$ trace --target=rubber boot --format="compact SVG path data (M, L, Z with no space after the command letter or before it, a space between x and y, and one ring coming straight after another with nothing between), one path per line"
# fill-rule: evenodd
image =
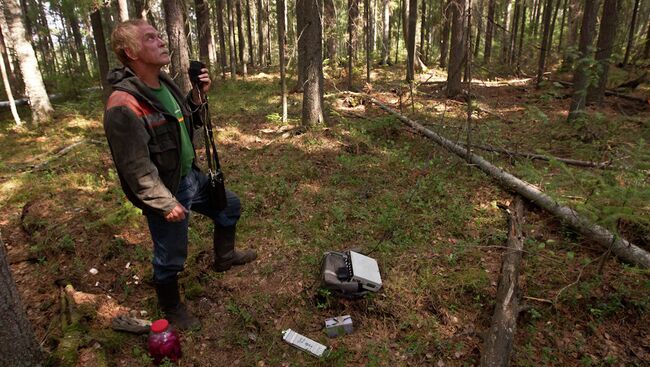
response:
M172 279L174 280L164 283L156 283L155 286L159 304L167 320L177 329L182 330L199 329L201 326L199 319L192 315L187 308L186 305L181 302L177 278Z
M214 251L214 262L213 269L218 272L223 272L229 270L232 266L241 265L251 262L257 258L257 253L251 249L241 251L235 249L236 225L226 227L215 225L214 238L213 237Z

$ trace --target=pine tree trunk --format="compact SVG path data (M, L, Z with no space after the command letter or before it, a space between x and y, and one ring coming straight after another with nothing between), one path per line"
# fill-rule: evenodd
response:
M239 59L242 66L242 74L245 79L247 75L247 60L245 40L244 29L243 17L241 8L241 4L242 0L233 0L236 1L236 11L238 26L237 25L238 33L238 41L239 53Z
M390 32L390 0L382 0L382 39L381 62L382 65L389 65L391 43Z
M558 53L561 52L562 48L564 32L566 16L568 11L567 5L568 7L568 0L564 0L564 2L562 8L562 17L560 27L560 32L558 40Z
M539 21L541 16L542 10L542 5L544 0L537 0L537 1L534 14L533 27L533 39L537 39L537 34L539 27Z
M8 34L12 41L20 67L21 72L25 85L25 92L30 102L30 106L32 113L32 123L35 125L50 120L53 109L46 91L43 80L34 51L31 44L27 41L22 18L22 12L18 0L5 0L5 14L9 29Z
M80 64L81 71L84 75L89 73L89 69L86 57L84 45L78 19L74 7L71 12L69 12L68 16L68 20L70 24L72 31L76 50Z
M426 31L427 27L426 6L427 0L423 0L422 2L421 11L420 40L418 47L419 53L420 56L426 58L425 49Z
M517 37L519 29L519 22L520 16L519 16L521 9L521 0L515 0L515 4L513 18L513 24L512 31L510 35L510 42L508 54L508 64L514 64L515 60L517 41Z
M94 40L96 54L96 58L99 70L99 76L102 87L104 99L104 103L107 100L111 93L111 86L106 79L109 69L108 53L106 47L106 41L104 35L102 21L101 8L96 8L90 15L92 29Z
M229 55L230 67L231 75L231 79L236 79L237 69L236 44L235 46L235 30L233 12L234 11L232 1L234 0L226 0L227 9L228 31Z
M452 0L450 4L452 17L451 34L451 46L449 58L447 85L446 93L448 98L453 98L461 92L461 82L463 67L463 61L465 49L464 44L464 34L465 30L464 23L464 16L463 11L465 8L465 0Z
M254 49L252 33L252 28L251 13L250 0L246 0L246 15L247 29L248 51L248 59L253 69L255 66Z
M484 63L487 64L490 62L492 46L492 42L494 29L494 27L495 0L488 0L488 9L486 29L485 42L484 59Z
M520 71L521 58L523 47L523 42L526 29L526 1L524 1L523 4L521 15L521 22L519 38L519 43L517 51L516 62L516 69Z
M536 87L539 88L541 83L543 79L543 74L545 70L545 66L549 36L550 30L550 20L553 8L552 6L553 0L545 0L546 2L544 7L543 26L543 36L540 50L538 68Z
M401 22L403 17L401 15L401 8L405 5L403 5L405 0L400 0L399 5L400 3L400 9L397 17L397 24L396 41L395 56L394 63L397 64L398 62L399 46L400 42Z
M15 284L13 280L7 259L4 243L0 237L0 341L0 366L24 367L38 366L42 360L43 355L37 342L31 325L28 319ZM6 6L10 7L15 6L7 4ZM4 0L8 2L15 0Z
M44 61L47 71L50 72L57 73L60 68L51 34L50 29L47 18L45 13L45 9L41 0L37 0L38 14L38 22L40 23L39 36L39 40L43 35L43 39L41 40L45 53L47 57Z
M162 4L164 9L166 28L169 42L168 46L170 50L171 58L171 63L170 70L172 78L182 91L186 92L191 89L191 85L187 71L189 67L189 58L188 45L185 36L182 3L180 4L174 0L163 0Z
M322 0L296 0L296 14L298 21L298 32L302 34L298 42L298 46L299 58L303 59L302 65L304 69L303 74L305 78L302 107L302 117L301 121L303 126L310 126L324 122L323 105L323 88L322 51L322 22L321 18Z
M136 18L146 20L147 18L147 14L148 10L145 4L148 0L133 0L134 7L135 11L135 16Z
M128 8L127 0L117 0L116 3L118 9L119 21L122 22L126 21L129 19Z
M443 12L443 26L441 35L440 58L439 64L442 69L446 68L447 64L447 60L449 52L449 42L450 32L452 20L452 7L455 6L452 0L447 0L444 7ZM493 2L495 0L489 0Z
M618 16L620 5L620 0L604 0L603 10L596 50L595 58L601 67L597 69L598 77L598 81L596 86L589 86L587 97L587 102L591 102L601 104L603 100L607 82L610 63L610 59L616 39L616 31L618 24Z
M8 30L0 23L0 55L2 55L4 67L8 75L8 81L10 89L16 91L18 95L22 95L23 92L18 89L20 88L24 88L18 81L12 67L9 56L8 51L4 37L4 33ZM0 11L0 16L4 17Z
M415 74L415 53L416 49L415 44L416 33L417 15L417 0L409 0L408 32L407 31L408 36L406 40L407 54L407 68L406 81L410 83L414 81Z
M650 19L647 26L647 31L645 44L644 55L644 59L649 59L650 57Z
M588 74L589 61L591 54L596 21L597 5L598 0L586 0L584 10L583 18L580 33L579 53L578 62L575 68L573 85L574 89L568 119L569 121L573 121L584 116L586 100L587 88L589 83Z
M377 36L376 25L376 14L377 10L376 3L377 0L368 0L369 8L369 25L370 45L369 43L370 51L370 55L374 55ZM375 1L375 3L372 2Z
M277 15L278 37L279 63L281 86L282 112L282 122L286 122L288 117L287 106L287 88L285 67L286 27L286 9L287 11L285 0L276 0L276 11Z
M211 63L210 50L212 43L209 6L207 0L194 0L195 7L197 28L199 47L199 59L204 62L210 71L212 67Z
M501 32L501 46L500 59L502 63L506 63L508 59L508 52L510 43L509 40L511 32L511 27L512 9L513 9L511 0L506 0L504 12L504 28Z
M348 45L347 49L348 51L348 90L352 90L353 86L353 67L354 51L356 28L357 25L356 20L358 16L358 0L348 0Z
M480 47L481 42L480 42L483 30L483 20L484 0L480 0L477 6L477 15L476 19L477 27L474 49L473 54L474 59L478 58Z
M222 72L222 79L226 78L227 61L226 52L226 46L224 24L223 16L224 8L224 0L216 0L216 9L217 25L219 40L221 70Z
M324 23L324 32L326 47L326 56L329 60L329 64L334 68L338 66L337 53L337 44L338 36L336 30L336 10L334 0L324 0L324 15L323 19Z
M370 19L371 15L370 8L370 0L364 0L364 13L365 23L364 21L365 27L365 37L366 43L365 47L366 59L366 83L370 83L371 56L371 50L372 36L370 30L371 21Z
M9 103L10 109L15 122L16 126L22 126L23 124L18 114L15 102L12 91L12 87L8 75L8 71L5 64L5 57L1 51L0 54L0 73L4 87L7 99Z
M622 67L626 67L629 61L630 56L632 47L633 47L634 39L636 24L637 17L640 0L635 0L632 16L632 19L630 25L627 42L627 45L622 65Z
M551 59L551 53L553 40L553 36L555 31L555 26L558 13L561 6L561 0L557 0L552 16L549 34L548 40L548 44L546 49L547 51L547 59Z
M267 66L270 66L272 64L271 37L272 32L270 18L270 0L265 0L265 13L266 35L266 40ZM322 25L322 18L321 23Z
M265 27L264 20L264 13L263 0L257 0L257 20L258 28L257 26L258 36L258 59L260 67L266 66L266 55L264 43L265 43L264 31Z
M402 19L402 30L404 41L404 43L408 49L408 43L409 21L409 16L410 12L409 10L410 4L410 0L403 0L402 3L402 11L401 15Z

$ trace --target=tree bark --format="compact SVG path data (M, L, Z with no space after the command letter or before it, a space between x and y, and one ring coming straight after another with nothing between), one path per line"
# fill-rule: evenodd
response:
M320 11L322 8L322 0L296 0L296 14L298 22L298 31L301 35L298 42L298 57L303 59L302 65L304 69L303 74L305 78L303 91L302 116L302 126L310 126L324 122L323 105L323 88L322 51L322 20Z
M467 161L487 174L496 181L505 189L519 194L533 203L557 217L567 224L587 239L599 245L602 249L611 251L622 260L645 269L650 268L650 253L631 243L617 235L616 236L601 226L594 224L574 210L559 203L536 187L495 166L480 156L473 153L467 154L467 148L453 142L398 113L376 99L369 96L370 101L386 111L398 117L402 122L411 127L421 134L433 140L438 144Z
M252 26L251 13L250 0L246 0L246 16L247 28L248 50L248 59L252 67L255 67L254 49L252 33Z
M568 0L564 0L564 2L562 8L562 16L560 28L560 32L558 40L558 53L561 52L562 48L565 24L566 17L568 10L567 5L568 7Z
M637 18L640 0L635 0L632 16L632 19L630 25L628 36L626 49L622 65L622 67L626 67L629 61L631 50L633 46L636 26L636 22Z
M452 17L451 36L451 48L449 58L447 85L446 93L447 97L452 98L459 94L461 91L461 82L465 49L464 44L464 35L465 31L464 22L464 18L465 0L452 0L450 4Z
M14 72L11 65L8 51L4 37L4 35L8 30L0 23L0 55L2 55L4 67L7 73L8 81L10 89L12 89L18 92L18 95L22 95L23 92L18 90L21 85L18 81ZM4 17L3 16L0 11L0 16Z
M0 365L5 366L28 367L40 365L43 355L37 342L31 325L28 319L17 289L11 274L5 250L5 245L0 237L0 341Z
M112 89L106 78L109 71L108 53L106 47L106 42L103 31L101 8L96 8L90 15L92 29L95 47L97 63L99 70L99 76L102 87L104 102L106 102L111 93Z
M421 16L420 33L420 40L418 46L418 52L421 57L426 58L425 48L426 34L427 25L426 6L427 0L423 0L422 2L420 16Z
M542 11L542 8L543 0L537 0L534 14L533 25L533 38L536 39L539 26L539 22Z
M163 0L162 4L164 9L166 28L169 42L168 45L171 56L171 65L170 69L172 77L181 90L185 92L191 90L191 85L187 71L189 67L189 55L187 42L185 35L182 4L174 0Z
M547 52L547 57L546 55L547 60L551 58L552 54L551 53L552 49L553 37L555 31L555 27L556 21L560 6L561 6L561 0L557 0L555 5L553 14L552 15L550 29L548 39L548 44L546 48Z
M258 28L257 26L258 36L258 59L260 67L266 65L266 55L264 43L265 43L264 31L265 27L264 20L264 13L263 0L257 0L257 20Z
M381 62L382 65L389 65L391 43L390 32L390 0L382 0L382 39Z
M210 71L212 67L210 53L210 48L213 47L212 42L210 20L210 12L207 0L194 0L195 8L199 49L199 59L204 62Z
M550 23L552 11L552 4L553 0L545 0L546 2L544 7L543 26L543 34L540 51L539 57L538 70L536 82L536 88L539 88L541 83L543 79L543 75L545 68L545 64L547 53L547 48L549 44Z
M326 48L326 56L329 60L329 64L333 67L338 67L337 52L337 46L338 36L336 30L337 15L334 0L324 0L324 28Z
M372 41L370 27L371 27L371 23L370 0L364 0L364 16L365 20L364 24L365 32L364 30L366 43L365 47L366 59L366 83L370 83L371 56L371 45Z
M649 59L650 57L650 19L649 19L647 27L647 31L645 43L644 55L644 59Z
M353 70L354 48L354 42L356 31L356 19L358 16L358 0L348 0L348 43L347 47L348 67L348 90L352 90L353 86Z
M521 19L520 33L519 38L519 44L517 49L516 64L516 68L519 72L522 57L523 43L525 33L526 29L526 1L524 1L522 6Z
M502 63L507 63L508 59L508 54L510 42L509 41L511 32L512 4L512 0L506 0L504 12L504 27L501 31L501 46L500 59Z
M233 12L234 11L232 1L234 0L226 0L227 8L228 30L229 56L231 76L231 79L236 79L237 69L236 47L235 42L235 30Z
M116 2L118 10L119 20L121 22L127 21L129 19L128 8L127 0L117 0Z
M285 0L276 0L276 11L277 15L278 37L279 63L281 86L282 112L282 122L286 122L288 117L287 106L287 90L285 66L286 29L286 9L287 11Z
M513 24L512 31L510 35L510 42L508 54L508 64L514 64L515 60L517 41L517 37L519 29L519 23L521 8L522 5L520 0L515 0L515 4L513 18Z
M20 5L17 0L5 0L5 14L9 29L9 35L15 48L16 55L19 62L21 72L25 85L25 92L30 101L30 106L32 113L32 123L37 126L39 123L49 121L53 112L53 109L46 91L43 80L33 48L26 38Z
M483 24L484 4L484 0L479 0L477 7L477 15L476 19L477 29L476 33L474 49L473 54L474 59L477 59L479 54L481 41L480 43L483 30Z
M452 0L446 0L443 10L443 26L441 34L440 57L439 64L442 69L446 68L447 64L447 60L449 52L449 42L450 32L452 20L452 7L455 6Z
M495 0L488 0L488 9L486 30L485 41L484 59L484 63L487 64L490 62L491 54L494 25Z
M407 56L407 68L406 81L410 83L414 81L415 65L415 53L416 49L415 44L416 33L417 15L417 0L409 0L408 32L407 33L408 37L406 38Z
M16 126L22 126L22 122L18 114L15 101L13 95L12 90L12 86L9 80L8 73L5 63L5 59L3 53L0 52L0 72L2 80L11 112L15 122Z
M238 41L239 59L242 66L242 74L245 79L247 75L247 60L244 31L244 26L242 13L241 6L241 0L233 0L236 2L235 6L237 19Z
M586 101L587 88L589 83L587 72L590 65L589 61L592 50L592 46L595 28L597 8L597 0L586 0L585 5L580 35L579 53L578 62L575 68L573 85L574 85L573 95L569 113L568 120L571 121L584 116L584 112Z
M59 69L59 61L57 57L49 26L47 17L45 13L45 9L41 0L36 2L38 8L39 40L44 50L43 54L47 56L44 61L47 72L52 72L57 73Z
M596 71L598 75L597 85L588 87L587 102L602 104L605 92L607 82L610 63L610 59L616 39L616 31L618 24L618 16L620 5L619 0L604 0L603 10L600 27L595 57L596 61L600 66Z
M491 326L487 333L481 358L481 367L493 367L510 366L510 355L513 347L518 315L520 311L519 300L520 296L519 283L519 277L524 245L524 236L522 228L524 224L524 205L522 199L518 194L508 208L509 220L509 227L505 253L503 253L501 271L498 284L495 309L492 317Z
M271 28L270 15L270 0L265 0L265 13L266 35L266 40L267 66L270 66L272 64L271 37L272 32ZM321 22L322 25L322 19Z
M222 75L222 79L226 78L227 61L226 52L225 34L224 25L223 15L224 9L224 0L216 0L216 13L218 34L219 38L220 54L220 59Z

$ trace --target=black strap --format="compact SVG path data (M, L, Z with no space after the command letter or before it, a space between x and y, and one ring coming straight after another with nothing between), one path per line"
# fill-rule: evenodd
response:
M198 108L203 124L203 130L205 139L206 154L208 165L208 169L210 173L215 173L221 170L218 154L215 143L213 129L209 111L207 94L203 94L199 88L195 86L194 88L198 91L201 102L201 104Z

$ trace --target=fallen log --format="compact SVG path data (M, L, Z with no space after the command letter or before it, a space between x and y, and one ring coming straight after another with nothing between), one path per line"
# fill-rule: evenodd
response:
M610 162L599 162L585 161L573 159L542 155L528 152L518 152L489 146L477 145L472 145L472 148L480 149L481 150L523 157L533 160L540 160L547 161L556 160L564 163L570 165L603 169L613 168Z
M477 154L467 152L466 148L424 127L418 123L398 113L380 101L368 95L364 96L384 110L392 114L405 124L410 126L421 134L431 139L453 153L463 158L480 169L498 182L501 186L507 190L515 192L552 214L560 219L586 238L598 244L605 250L611 250L619 259L644 268L650 268L650 253L631 243L617 235L613 234L606 229L593 223L570 207L562 205L533 185L524 181L497 167Z
M647 100L643 98L628 95L618 92L614 90L606 89L605 91L605 95L608 96L614 96L619 98L628 100L636 102L643 104L649 104L650 102ZM573 87L573 83L571 82L564 81L560 80L550 80L550 81L559 83L560 84L567 87Z
M518 284L524 241L522 228L524 207L522 199L518 194L508 209L509 217L509 227L506 251L503 256L501 271L499 279L495 307L490 327L486 334L484 346L481 356L481 366L485 367L508 366L510 361L510 355L513 348L513 344L517 323L517 318L520 311L519 300L520 296Z

